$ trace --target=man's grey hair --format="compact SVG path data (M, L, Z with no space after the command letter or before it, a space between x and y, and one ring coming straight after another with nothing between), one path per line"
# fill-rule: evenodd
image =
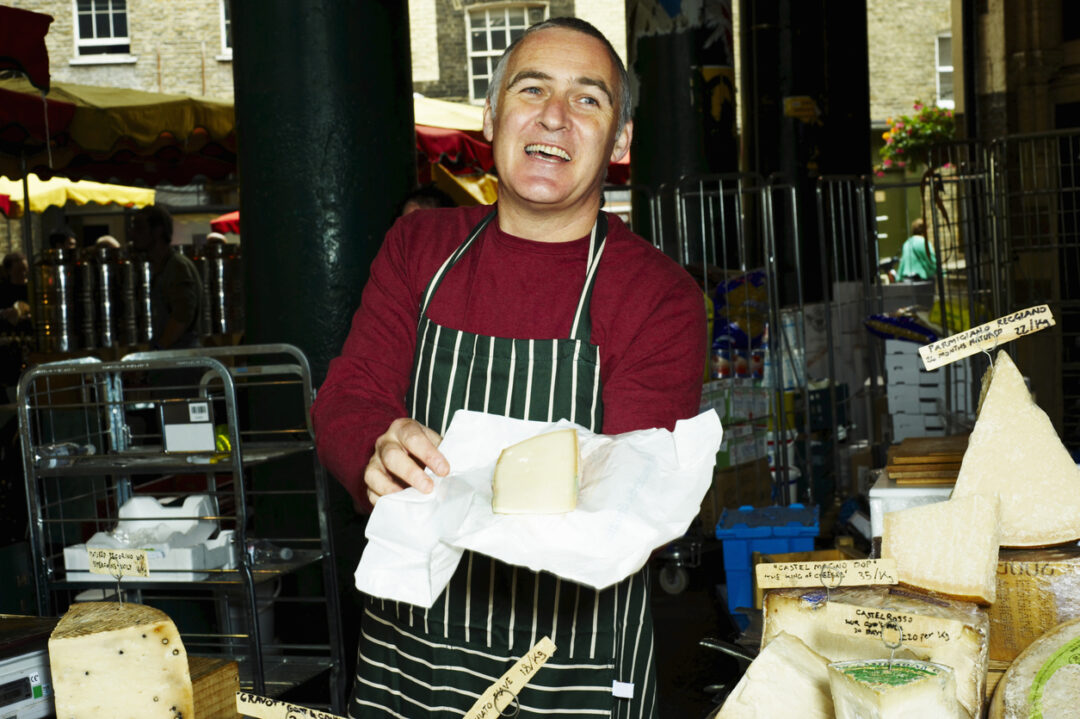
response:
M492 120L496 115L498 97L501 91L506 68L510 57L521 41L533 33L550 28L563 28L577 31L601 41L608 53L613 65L617 68L619 86L615 100L618 105L617 132L621 130L631 118L631 94L628 73L621 59L607 38L594 26L586 21L572 17L555 17L530 26L525 32L511 43L500 57L491 76L487 91L487 99L491 108Z

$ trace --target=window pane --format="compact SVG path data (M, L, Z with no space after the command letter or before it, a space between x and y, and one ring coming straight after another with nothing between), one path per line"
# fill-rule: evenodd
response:
M951 71L939 73L939 81L940 85L939 100L954 100L953 83L953 73Z
M505 14L501 11L491 12L488 17L488 27L500 29L506 26Z
M122 11L126 10L126 0L112 0L112 9L115 11Z
M78 12L90 12L92 9L92 5L91 0L78 0Z
M83 39L88 39L93 38L93 16L89 14L79 14L79 37Z
M486 58L482 57L473 57L471 62L473 77L483 76L487 74L487 65Z
M225 28L225 47L232 48L231 22L226 21Z
M506 32L501 29L492 32L491 42L493 50L504 50L507 46Z
M475 79L473 82L473 99L481 99L485 97L488 84L487 79Z
M511 26L522 26L525 21L525 8L511 8L508 13L509 15L509 22Z
M113 54L130 54L130 44L118 44L115 45L80 46L79 54L83 56L88 55Z
M472 31L472 50L475 52L480 52L488 50L487 43L487 35L482 31Z
M113 18L113 37L126 37L128 33L127 28L126 13L114 13Z
M511 29L510 34L511 41L516 40L524 34L525 28L518 29Z
M108 13L97 13L95 16L95 37L100 38L104 38L111 37L110 25L109 21L110 17Z
M542 21L544 18L544 9L540 7L529 8L529 25L535 24Z
M952 66L951 36L939 36L938 41L938 64L942 66Z
M225 22L228 24L230 20L230 4L229 0L222 0L222 4Z

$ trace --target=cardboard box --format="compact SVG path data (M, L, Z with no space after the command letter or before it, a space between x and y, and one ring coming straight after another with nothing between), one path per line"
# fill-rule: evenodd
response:
M1080 547L1074 546L1045 549L1002 549L999 554L996 601L988 610L991 626L989 655L992 660L1011 661L1040 636L1060 623L1080 617Z
M711 535L724 509L745 506L763 507L771 505L772 483L767 460L763 458L733 467L717 467L714 471L713 484L704 497L699 515L704 530Z
M818 550L777 554L764 554L755 552L752 556L752 562L754 574L754 608L762 609L763 591L756 583L756 566L761 563L813 562L858 559L863 559L867 557L854 549L852 537L838 537L837 542L837 547L833 549Z

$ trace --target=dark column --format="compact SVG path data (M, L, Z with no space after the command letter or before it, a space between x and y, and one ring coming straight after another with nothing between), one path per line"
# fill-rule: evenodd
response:
M240 197L246 290L246 342L287 342L300 346L309 357L316 383L322 382L328 363L340 350L373 258L393 218L395 207L415 182L414 135L407 3L395 0L232 0L235 89L239 141Z

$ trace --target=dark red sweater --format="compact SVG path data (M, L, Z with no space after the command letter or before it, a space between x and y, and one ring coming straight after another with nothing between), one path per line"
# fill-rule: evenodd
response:
M312 409L318 454L326 469L366 506L363 472L376 440L397 417L407 416L404 403L414 352L421 295L437 269L492 207L416 211L395 222L372 265L370 277L340 356L333 360ZM592 343L599 346L605 435L653 427L672 429L676 420L693 416L698 412L706 351L704 298L693 280L681 267L634 234L616 217L610 214L608 239L597 274L591 307ZM429 308L431 320L446 327L491 336L540 339L568 338L575 308L585 281L588 238L562 243L535 242L502 233L494 220L444 279Z

